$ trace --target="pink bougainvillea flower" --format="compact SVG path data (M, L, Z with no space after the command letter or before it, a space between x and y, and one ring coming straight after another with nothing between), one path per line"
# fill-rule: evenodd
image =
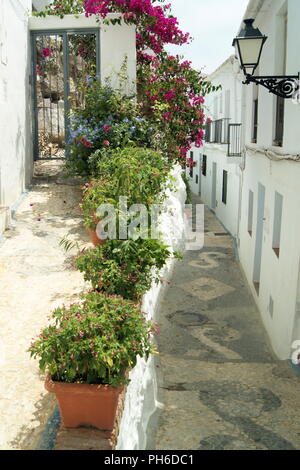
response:
M92 147L92 143L85 138L83 136L80 140L80 144L81 143L86 147Z
M102 143L103 145L107 147L110 146L110 142L108 140L104 140Z
M164 100L166 101L170 101L176 97L175 91L173 90L169 90L164 96Z
M51 56L52 54L52 49L48 47L49 48L43 48L42 53L44 58Z
M171 117L172 117L172 113L170 112L165 112L164 114L163 112L163 117L165 121L170 121Z
M186 156L187 152L187 148L182 148L181 147L180 152L182 156Z

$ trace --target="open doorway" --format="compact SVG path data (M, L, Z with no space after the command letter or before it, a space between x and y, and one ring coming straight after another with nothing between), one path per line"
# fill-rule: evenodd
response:
M64 158L64 147L69 135L71 113L74 108L84 106L84 88L88 83L91 77L99 76L100 72L99 43L100 39L99 30L75 30L33 31L32 36L33 98L34 160L42 160Z

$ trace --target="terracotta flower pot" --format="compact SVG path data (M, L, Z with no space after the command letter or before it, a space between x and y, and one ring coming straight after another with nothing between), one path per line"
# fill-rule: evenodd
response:
M91 241L94 245L95 246L99 245L103 245L105 242L105 240L100 239L97 235L96 231L88 227L86 227L87 230L89 234Z
M55 382L48 376L45 382L45 387L48 392L55 393L59 406L61 414L63 427L72 428L76 428L82 426L92 426L100 429L109 431L113 430L116 416L119 395L124 390L123 386L114 387L107 385L97 385Z

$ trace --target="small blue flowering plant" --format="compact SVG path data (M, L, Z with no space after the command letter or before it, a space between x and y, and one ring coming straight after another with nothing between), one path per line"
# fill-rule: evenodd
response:
M107 149L121 149L127 146L137 146L150 147L155 131L152 125L151 128L147 121L138 115L138 108L134 97L125 97L115 91L111 87L101 85L100 81L91 77L87 87L85 87L85 107L82 109L78 108L72 111L70 118L71 125L66 147L66 167L68 174L86 177L90 177L89 156L97 150L103 151L105 155Z

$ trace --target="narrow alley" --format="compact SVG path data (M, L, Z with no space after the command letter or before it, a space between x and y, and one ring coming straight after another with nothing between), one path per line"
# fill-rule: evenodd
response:
M239 266L232 240L212 212L206 209L205 220L205 247L200 251L186 252L183 262L177 263L171 284L161 305L159 321L162 331L158 338L160 355L158 368L160 377L160 413L153 419L152 428L156 428L158 419L158 430L149 445L161 450L175 449L180 450L261 450L265 449L288 450L300 448L300 415L294 412L300 407L299 377L286 361L277 360L272 350L254 301Z
M102 450L103 464L148 464L141 456L131 459L134 451L160 457L155 463L175 465L179 450L196 466L206 450L300 450L300 216L300 142L298 132L300 121L300 0L132 0L0 0L0 450ZM194 225L194 241L191 236L191 221Z

